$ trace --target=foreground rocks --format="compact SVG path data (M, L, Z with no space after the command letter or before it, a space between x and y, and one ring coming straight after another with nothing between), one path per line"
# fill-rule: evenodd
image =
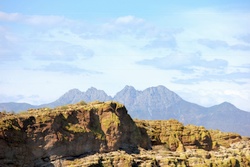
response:
M141 150L139 154L129 154L123 151L116 151L114 152L91 155L77 159L73 160L58 160L57 163L63 166L94 166L117 167L128 167L135 166L156 167L160 166L163 167L167 166L172 167L240 167L246 167L250 166L250 144L249 140L243 140L243 141L231 144L229 148L221 147L216 151L208 151L201 149L189 149L184 152L174 151L176 152L170 151L163 146L156 146L151 150Z
M242 140L242 138L239 134L233 133L228 133L222 132L218 130L208 130L201 126L188 125L186 126L176 120L167 120L163 121L163 120L156 121L146 120L134 120L138 127L142 130L146 130L146 132L150 138L152 145L163 145L171 151L184 151L188 149L202 149L207 151L214 150L218 149L220 146L229 147L231 144Z
M118 103L110 102L103 103L99 102L94 102L87 105L81 103L74 105L63 106L52 110L47 108L35 110L31 110L28 112L15 115L8 115L2 116L0 123L0 150L4 150L0 152L0 166L47 166L58 159L68 157L75 158L79 156L100 152L107 152L119 150L123 150L129 153L139 153L138 147L141 147L145 149L151 149L151 144L148 138L143 139L139 130L127 112L126 108L122 105Z
M133 121L128 114L124 105L111 101L109 102L94 102L87 104L83 102L73 105L62 106L54 109L46 108L31 110L18 114L14 114L0 113L0 166L87 166L122 166L120 167L132 166L223 166L227 167L232 166L250 166L250 139L234 133L227 133L216 130L208 130L200 126L189 125L185 126L181 123L175 120L156 121L136 120Z

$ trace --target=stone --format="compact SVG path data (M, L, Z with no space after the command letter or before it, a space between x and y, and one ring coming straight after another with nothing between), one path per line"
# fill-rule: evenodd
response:
M148 136L144 134L142 135L140 130L128 114L124 105L111 101L109 102L95 102L87 104L88 105L79 104L63 106L53 109L44 108L30 111L25 113L13 115L6 115L0 119L0 147L2 151L0 154L0 166L5 166L10 163L17 166L41 166L44 164L48 165L55 161L64 157L76 157L100 152L107 152L119 150L123 150L129 153L138 153L138 148L151 149L151 144Z

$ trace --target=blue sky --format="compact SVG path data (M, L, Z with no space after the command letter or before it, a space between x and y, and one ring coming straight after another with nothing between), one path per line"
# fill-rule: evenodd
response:
M177 93L186 100L205 106L210 106L226 101L230 102L241 109L250 111L250 9L250 1L183 1L114 1L110 0L104 1L57 1L40 0L36 1L26 0L20 1L14 0L12 1L0 1L0 102L27 102L33 104L39 104L53 101L70 89L77 88L84 91L92 86L103 90L112 96L126 85L131 85L140 90L153 86L163 85Z

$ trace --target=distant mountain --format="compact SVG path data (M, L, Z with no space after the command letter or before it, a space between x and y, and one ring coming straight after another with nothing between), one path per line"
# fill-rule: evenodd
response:
M24 111L31 108L36 108L36 106L26 103L20 103L11 102L7 103L0 103L0 111L16 112Z
M15 111L26 110L30 108L50 107L54 107L63 105L76 103L83 100L83 101L88 102L97 100L102 101L114 100L124 104L127 109L129 114L134 118L153 120L157 120L176 119L185 124L193 124L213 129L219 129L223 131L236 132L242 135L250 136L250 112L243 111L237 108L233 105L227 102L210 107L205 107L186 101L172 91L163 86L151 87L141 91L136 90L133 86L126 86L113 97L109 96L102 90L98 90L95 88L89 88L85 93L77 89L73 89L67 92L57 100L51 103L38 106L34 106L23 103L22 104L16 103L4 103L0 104L0 110Z
M250 112L243 111L237 108L233 105L231 103L225 102L218 105L208 108L206 115L202 118L202 122L199 124L206 127L213 128L221 129L225 131L237 132L238 133L243 135L250 136Z
M39 107L55 107L68 104L73 104L82 101L89 102L97 100L100 101L107 101L112 100L112 97L107 95L103 90L98 90L95 88L91 87L85 92L81 92L80 90L76 89L72 89L67 92L63 95L57 100L51 103L47 104L40 105Z
M182 100L178 95L173 92L162 86L148 88L143 91L136 91L133 87L129 86L131 87L126 86L123 90L119 92L114 96L114 100L123 103L127 108L130 113L131 116L135 118L146 119L160 119L165 118L162 116L166 116L166 112L169 107L177 103Z

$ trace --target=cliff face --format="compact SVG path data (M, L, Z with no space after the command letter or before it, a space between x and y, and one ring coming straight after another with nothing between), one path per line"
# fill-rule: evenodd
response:
M16 115L3 115L2 113L0 124L0 149L4 151L0 151L0 166L16 165L21 166L36 166L47 165L56 160L62 158L74 158L82 155L91 154L98 152L108 152L118 150L123 150L129 153L138 152L138 146L148 149L152 148L148 139L149 138L143 139L139 130L127 112L126 108L122 105L118 103L108 102L104 103L98 102L94 102L87 105L83 104L71 105L56 108L52 110L47 108L35 110L30 110L29 112Z
M189 125L185 126L181 123L175 120L156 121L136 120L133 121L127 113L125 106L116 102L94 102L86 104L82 102L72 105L58 107L54 109L47 108L28 110L30 111L18 114L12 114L0 113L0 166L75 166L164 166L250 166L250 140L234 133L227 133L216 130L208 130L201 126Z

